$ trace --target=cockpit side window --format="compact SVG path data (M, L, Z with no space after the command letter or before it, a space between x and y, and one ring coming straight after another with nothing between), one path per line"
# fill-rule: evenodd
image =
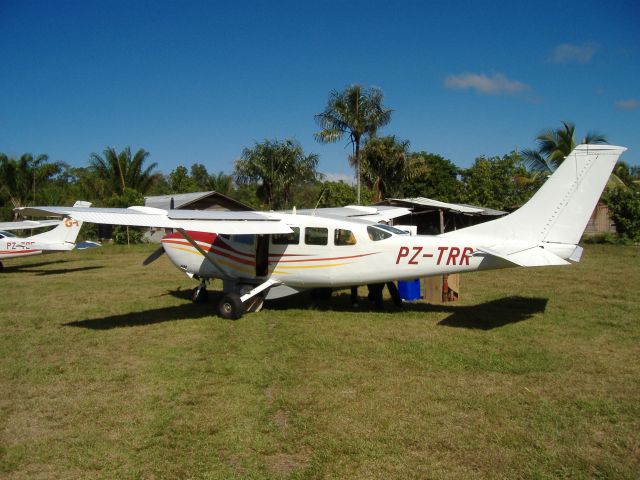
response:
M356 245L357 241L352 231L344 229L335 229L334 234L334 244L337 246L341 246Z
M372 226L367 226L367 232L370 239L374 241L378 241L390 238L392 234L382 229Z
M272 241L272 245L298 245L300 240L300 227L290 227L294 232L283 234L273 234L271 237Z

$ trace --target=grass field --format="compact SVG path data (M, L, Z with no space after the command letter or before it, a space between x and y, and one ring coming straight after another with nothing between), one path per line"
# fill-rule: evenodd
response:
M590 245L579 265L549 269L516 269L462 276L462 300L453 306L410 305L400 312L388 303L386 312L350 308L347 292L335 294L330 304L314 305L307 295L286 299L233 323L214 317L215 297L205 305L192 305L188 292L194 285L165 258L146 268L139 265L154 246L112 247L6 261L0 280L0 479L140 478L294 478L379 479L450 478L640 478L640 248Z

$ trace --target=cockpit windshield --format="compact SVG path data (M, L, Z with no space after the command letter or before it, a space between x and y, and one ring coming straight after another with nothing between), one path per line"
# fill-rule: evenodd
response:
M374 226L367 226L367 232L370 239L374 241L378 241L383 240L389 238L393 235L409 235L409 232L390 226L382 224L378 224Z
M5 231L0 231L0 238L17 238L15 234Z
M399 229L395 227L383 224L378 224L380 225L376 225L377 227L397 235L407 235L411 234L408 231Z

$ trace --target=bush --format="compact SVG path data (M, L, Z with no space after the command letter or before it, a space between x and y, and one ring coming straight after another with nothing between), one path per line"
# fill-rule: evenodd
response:
M611 216L616 225L617 230L620 236L620 240L624 243L640 242L640 192L633 189L624 189L616 188L608 193L606 200Z

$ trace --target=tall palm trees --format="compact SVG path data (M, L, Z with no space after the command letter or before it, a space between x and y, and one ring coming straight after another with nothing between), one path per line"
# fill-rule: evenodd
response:
M286 208L291 198L292 188L302 182L313 181L317 178L318 155L314 154L305 155L303 150L299 143L291 140L277 141L266 140L261 143L257 143L252 149L245 148L240 159L235 162L235 176L237 184L258 184L257 192L260 199L267 204L270 209L277 209Z
M326 108L322 113L315 115L315 119L321 130L315 134L316 140L322 143L332 143L338 141L348 134L349 140L353 147L353 162L356 168L357 190L357 203L360 204L360 148L363 138L375 136L378 129L389 123L393 111L383 106L383 92L375 87L367 88L356 84L348 87L342 91L335 90L330 93Z
M529 149L525 149L521 151L525 163L530 170L541 172L551 172L555 170L571 152L575 148L576 144L574 139L575 127L574 123L562 121L562 128L545 130L535 138L538 145L538 150ZM585 144L597 144L606 143L607 141L604 135L594 132L588 132L585 137L580 143Z
M0 154L0 201L4 196L14 208L24 206L29 202L36 203L37 185L43 184L62 172L64 164L61 162L55 162L49 163L47 155L42 154L35 157L29 153L21 155L19 158L11 158L4 154Z
M130 146L118 153L113 147L108 147L103 152L103 157L93 152L90 157L90 168L103 184L107 194L114 195L123 195L126 189L136 190L142 194L146 193L151 187L158 176L153 171L157 166L156 162L142 168L150 153L140 148L132 157Z
M362 175L366 183L372 187L374 194L374 202L380 202L390 193L396 195L400 194L403 182L419 172L412 160L418 160L418 157L411 157L409 151L410 142L406 140L399 140L394 135L369 139L363 148L361 161Z

